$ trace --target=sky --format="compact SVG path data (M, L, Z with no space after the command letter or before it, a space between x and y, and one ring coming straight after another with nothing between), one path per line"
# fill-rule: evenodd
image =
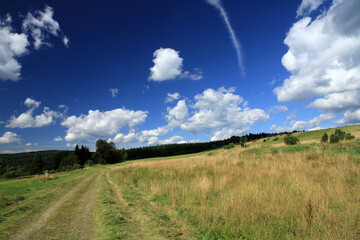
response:
M236 135L240 136L249 133L312 130L360 123L360 1L356 0L256 0L252 1L232 0L189 0L57 1L36 1L4 0L0 10L0 153L4 153L56 149L73 149L76 144L85 145L94 151L96 139L103 139L114 142L119 149L162 144L221 140Z

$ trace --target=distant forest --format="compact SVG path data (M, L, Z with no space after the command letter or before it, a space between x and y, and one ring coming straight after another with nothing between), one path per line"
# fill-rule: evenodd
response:
M194 153L221 148L233 144L239 144L245 148L247 142L248 142L285 133L260 133L256 134L248 134L240 137L236 136L226 139L217 141L194 143L172 144L161 145L142 147L127 149L117 149L114 143L99 139L96 143L96 152L90 152L88 147L84 146L76 146L74 151L63 151L55 150L32 152L12 154L0 154L0 176L4 178L14 178L28 175L41 174L45 171L52 173L73 170L96 164L112 164L130 160L134 160L147 158L171 156Z

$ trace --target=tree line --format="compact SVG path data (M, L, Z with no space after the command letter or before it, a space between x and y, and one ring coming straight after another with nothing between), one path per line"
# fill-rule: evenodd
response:
M233 144L239 144L245 147L247 142L278 135L284 133L265 133L251 134L251 133L240 137L235 135L227 139L216 141L192 143L170 144L142 147L127 149L121 148L117 149L115 143L100 139L96 141L96 152L90 152L89 148L82 145L80 148L77 144L74 151L54 151L56 150L27 153L0 155L0 175L4 178L11 178L29 175L40 174L47 170L51 173L56 172L60 172L73 170L97 164L111 164L123 162L129 160L134 160L146 158L160 157L180 155L200 152L219 148Z

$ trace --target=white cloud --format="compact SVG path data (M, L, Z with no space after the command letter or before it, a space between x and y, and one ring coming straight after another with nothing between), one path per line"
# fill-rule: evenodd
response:
M360 89L356 89L358 90L351 90L343 92L327 94L324 98L321 98L317 99L309 105L309 107L316 108L324 112L337 112L335 113L341 112L345 109L351 110L358 109L360 106Z
M25 144L25 146L31 146L32 144L33 143L29 143Z
M275 132L286 132L284 131L290 132L295 130L299 131L317 128L320 127L319 125L325 122L334 118L335 118L335 114L328 113L326 114L320 114L320 116L314 118L308 121L296 121L294 120L290 122L290 126L280 126L272 125L270 129Z
M327 0L303 0L301 4L299 6L297 10L297 17L302 17L300 16L308 15L313 11L317 9L322 3L326 1Z
M346 111L344 114L344 118L334 122L336 123L334 124L341 125L351 125L360 124L360 109L353 111Z
M21 114L17 117L12 115L9 121L9 123L5 126L8 128L36 128L46 126L51 124L54 123L56 118L58 118L62 117L62 113L56 112L51 110L47 107L44 107L43 112L43 113L39 115L33 116L34 111L40 106L41 102L39 102L33 99L27 98L24 103L28 108L31 108L26 112Z
M180 94L176 92L172 94L170 93L168 93L166 99L165 98L165 103L170 103L174 101L179 99L180 98Z
M64 36L63 38L63 42L66 47L69 47L70 41L67 36Z
M221 133L230 132L225 130L228 128L232 128L239 132L243 132L250 128L256 121L264 121L269 117L263 110L259 109L242 108L240 105L243 101L242 97L232 93L236 90L233 88L226 89L222 87L216 91L212 89L207 89L201 94L195 96L196 103L190 107L197 110L193 115L181 124L181 129L189 131L195 134L205 131L216 131L216 139L225 138L226 136L219 137Z
M50 43L46 42L49 37L49 34L57 37L60 33L62 35L59 23L53 18L54 12L52 7L46 6L43 11L37 10L33 12L34 13L29 12L24 20L22 25L25 32L30 34L34 40L34 48L39 49L43 45L50 45ZM64 45L68 47L69 40L66 36L62 36Z
M27 47L29 46L28 35L29 33L31 35L34 41L34 46L37 50L44 44L49 46L51 45L47 40L50 35L58 36L60 34L63 38L63 42L65 46L69 46L69 39L61 32L59 24L53 17L54 12L52 8L47 5L43 11L35 10L34 13L29 12L24 20L22 24L24 33L14 33L11 25L12 21L10 14L7 14L4 19L0 19L0 79L4 80L19 81L21 74L21 64L16 59L28 53Z
M150 70L150 75L149 79L151 80L158 81L162 81L174 79L181 74L182 70L182 63L183 59L179 56L179 52L174 50L175 49L167 48L161 48L157 50L156 50L153 55L154 56L153 63L154 61L154 65Z
M112 139L108 139L111 141L123 143L138 142L142 143L146 142L150 145L158 143L179 142L186 142L182 139L173 137L163 140L159 140L159 136L164 136L168 134L177 127L195 134L203 132L210 133L214 136L210 140L218 140L230 137L234 135L239 135L251 129L254 123L260 121L264 121L270 117L261 109L251 109L247 107L243 108L240 106L244 103L243 98L238 95L234 94L235 88L226 89L222 87L217 90L208 89L194 97L195 103L189 106L185 100L180 100L174 108L168 107L165 117L168 124L151 130L144 130L140 132L131 131L126 135L119 133ZM192 116L189 112L189 107L195 110Z
M360 89L360 1L356 0L335 0L328 10L322 13L313 20L307 17L301 19L292 26L284 42L289 48L288 52L283 56L282 62L284 66L292 75L284 81L283 85L274 89L274 92L280 102L289 101L301 101L319 97L308 106L327 112L343 112L348 111L352 112L360 107L358 94ZM310 9L318 4L312 5L309 2Z
M60 124L63 126L68 128L65 138L66 141L72 141L87 140L92 137L98 138L102 137L106 137L115 134L122 128L127 125L131 129L140 124L144 123L147 116L148 112L144 111L136 111L124 109L115 109L110 111L102 112L98 110L89 110L88 115L80 115L79 117L73 116L68 117Z
M275 106L270 108L269 113L273 113L275 114L279 112L288 111L288 108L285 106L281 105L279 106Z
M227 28L234 47L235 49L238 61L238 64L243 74L245 72L243 64L241 46L232 27L228 16L221 2L221 0L207 0L207 2L218 10Z
M59 142L64 141L62 137L58 136L59 137L56 137L52 140L55 142Z
M183 58L179 57L179 52L173 49L169 48L160 48L155 51L153 55L154 57L153 62L154 66L150 68L150 73L149 80L157 81L158 82L175 79L177 78L184 79L198 80L202 79L202 73L201 69L195 68L191 74L189 71L183 71L182 67L183 63Z
M11 132L7 131L9 132L4 133L2 137L0 137L0 144L7 144L16 143L20 143L21 140L16 133Z
M66 143L66 147L71 148L75 148L77 144Z
M29 108L37 109L40 106L41 102L42 101L37 101L33 99L29 98L26 98L25 103L24 101L24 105L28 107Z
M203 74L202 70L198 68L194 68L192 73L188 71L183 71L180 76L180 78L195 80L199 80L203 78Z
M159 143L160 144L168 144L179 143L183 143L183 137L179 136L173 136L169 138L164 140L160 140Z
M7 80L18 81L20 77L21 66L16 58L21 56L27 53L27 49L26 49L29 44L26 34L22 33L20 34L14 33L11 26L12 20L10 15L7 15L5 19L0 19L0 79Z
M112 88L110 89L109 90L109 91L111 94L113 98L115 98L117 93L120 91L116 88Z

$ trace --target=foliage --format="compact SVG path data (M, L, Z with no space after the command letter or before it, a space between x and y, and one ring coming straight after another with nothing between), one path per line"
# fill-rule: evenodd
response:
M0 176L4 174L6 171L7 165L6 161L2 158L0 158Z
M76 145L75 150L75 154L77 155L79 162L79 164L83 166L87 160L91 159L91 154L88 147L82 145L80 150L78 145Z
M124 149L120 150L118 150L113 142L108 143L107 141L100 139L96 141L96 148L95 159L97 163L104 164L109 164L118 163L120 162L125 161L126 157L125 151Z
M44 163L40 154L36 154L34 157L34 158L30 166L30 174L41 174L43 170L44 166Z
M345 139L347 140L351 140L355 138L356 137L350 134L351 133L347 133Z
M300 140L296 137L290 134L288 134L284 139L285 144L288 145L294 145L298 143L299 141Z
M342 129L335 129L335 133L334 134L338 136L339 136L340 140L344 140L346 135L346 132L341 130Z
M226 149L231 149L235 147L235 144L234 143L230 143L230 144L224 146L223 148Z
M324 134L321 139L321 142L328 142L328 138L329 138L327 133L324 133Z
M330 143L338 143L341 139L339 135L335 134L331 134L330 139Z

